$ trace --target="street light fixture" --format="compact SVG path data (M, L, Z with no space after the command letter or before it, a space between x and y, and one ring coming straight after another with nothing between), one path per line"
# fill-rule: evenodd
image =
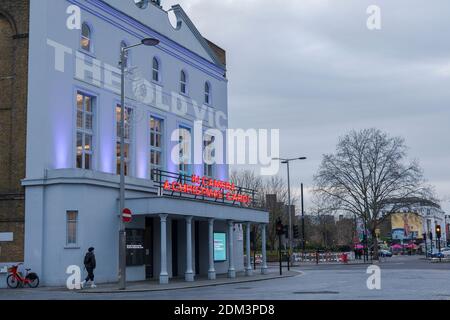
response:
M121 110L120 133L120 180L119 203L119 256L119 265L118 274L119 290L124 290L126 287L126 232L124 223L122 219L122 213L125 207L125 178L124 169L125 151L124 147L125 141L125 65L126 53L132 48L143 45L148 46L155 46L159 44L159 40L152 38L145 38L139 43L129 46L121 48L121 55L120 59L121 71Z
M306 157L299 157L295 158L291 158L287 159L281 158L273 158L273 160L280 160L282 164L287 164L287 170L288 190L288 207L289 227L289 246L290 256L292 253L292 227L291 206L290 185L290 167L289 165L291 161L301 160L305 160L308 158Z

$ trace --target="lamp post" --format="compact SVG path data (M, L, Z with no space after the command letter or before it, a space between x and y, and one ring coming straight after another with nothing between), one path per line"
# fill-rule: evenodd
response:
M124 223L122 219L122 213L125 207L125 171L124 173L125 166L124 162L125 158L124 150L125 138L125 61L127 52L132 48L143 45L148 46L155 46L159 44L159 40L152 38L145 38L140 43L133 45L121 48L121 55L120 59L121 71L121 110L120 133L120 179L119 202L119 261L118 276L119 290L124 290L126 287L126 232Z
M282 164L287 164L287 168L288 196L288 207L289 227L289 260L292 253L292 225L291 210L291 206L290 185L290 167L289 165L291 161L300 160L305 160L308 158L304 157L299 157L297 158L284 159L282 158L273 158L273 160L280 160Z
M304 210L304 200L303 187L303 183L301 183L301 210L302 228L302 261L304 260L305 252L305 229Z

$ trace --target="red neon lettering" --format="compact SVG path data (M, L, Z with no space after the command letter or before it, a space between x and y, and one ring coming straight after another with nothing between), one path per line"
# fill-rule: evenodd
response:
M170 190L170 185L168 181L165 181L163 188L165 190Z

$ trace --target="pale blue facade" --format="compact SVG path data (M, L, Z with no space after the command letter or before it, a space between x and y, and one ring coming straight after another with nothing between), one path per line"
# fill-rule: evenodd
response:
M213 223L213 231L229 232L230 221L235 270L244 270L243 251L243 238L238 224L249 222L265 225L268 221L267 213L255 210L193 203L192 207L178 204L171 199L155 202L157 190L150 178L150 118L154 117L163 121L163 169L176 173L178 166L171 161L171 151L178 141L171 141L171 133L181 126L191 129L193 135L195 121L204 116L202 130L214 128L223 132L227 127L227 81L225 68L179 6L172 7L178 18L178 25L174 28L170 23L167 12L152 4L145 9L138 8L133 1L115 0L31 0L26 178L22 181L26 190L25 263L39 273L44 285L64 285L67 277L66 268L70 265L81 265L86 248L94 245L98 261L97 282L117 281L117 252L119 221L117 198L119 178L117 174L116 141L116 107L120 100L119 52L121 42L132 45L147 37L155 37L161 41L157 47L138 47L131 50L126 85L126 106L132 109L134 115L130 133L129 172L126 182L126 204L135 214L133 221L127 228L143 229L152 226L152 277L157 279L161 272L161 227L167 228L167 271L170 278L177 268L179 277L186 271L186 235L188 217L193 217L192 256L195 263L194 270L198 275L207 274L212 265L208 261L208 225ZM77 118L77 98L80 94L88 96L93 100L91 163L88 170L77 168L78 125ZM68 8L71 4L81 8L81 18L91 29L89 53L81 48L80 42L82 31L67 28ZM128 281L149 279L145 264L126 268ZM77 212L75 243L68 243L68 212ZM215 179L228 180L228 165L214 165ZM152 63L154 56L159 61L160 82L152 81ZM229 261L215 263L215 273L228 273L230 266ZM187 94L180 94L180 71L187 74ZM203 164L191 166L191 173L203 175ZM210 85L210 104L205 104L205 82ZM176 268L172 264L172 248L177 250ZM178 245L172 244L173 232L177 232ZM161 216L168 218L164 225ZM181 221L173 227L173 221Z

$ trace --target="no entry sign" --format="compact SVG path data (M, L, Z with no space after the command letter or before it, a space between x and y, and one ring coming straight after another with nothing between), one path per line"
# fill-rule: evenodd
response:
M130 223L132 219L132 213L130 209L125 208L122 213L122 219L124 223Z

